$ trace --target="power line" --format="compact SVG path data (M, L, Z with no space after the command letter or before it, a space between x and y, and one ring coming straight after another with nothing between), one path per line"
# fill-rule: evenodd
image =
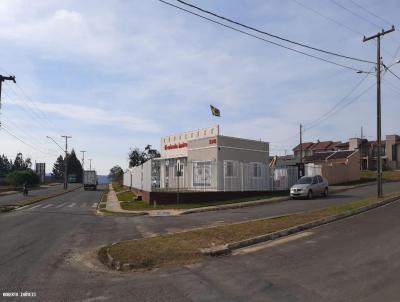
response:
M27 146L41 153L46 155L50 155L50 153L47 153L47 154L33 145L24 141L24 140L20 138L15 134L8 129L7 128L7 127L3 125L1 129L7 132L8 134L16 139Z
M367 9L355 1L351 0L349 1L351 2L355 5L368 13L373 16L388 24L388 25L392 25L393 23L383 18Z
M19 103L21 102L19 102L13 98L12 99L8 93L4 93L4 95L6 95L8 100L12 103L20 108L28 115L32 118L31 122L36 121L35 125L40 129L42 128L47 130L48 129L52 129L53 131L53 127L49 127L49 126L45 124L38 114L27 105L26 108ZM11 90L16 97L18 97L18 96L15 91ZM10 88L9 85L8 88ZM32 110L27 110L30 109Z
M320 16L334 23L347 29L352 32L360 35L363 36L363 33L352 28L328 16L321 13L317 10L297 0L291 0L293 1L304 8L311 11Z
M269 40L252 34L241 30L230 26L209 18L196 13L191 11L175 5L171 3L167 2L163 0L156 0L172 7L173 7L204 19L219 25L230 29L252 37L263 41L267 43L275 45L295 52L312 58L344 68L355 71L359 71L359 69L332 61L328 60L324 58L320 57L289 47Z
M30 98L22 87L17 83L15 84L25 97L36 109L44 118L49 124L50 126L55 127L61 132L59 133L63 132L62 129L58 128L58 126L53 123L51 119L49 119L47 115L41 110L40 110L34 101Z
M329 110L323 114L318 118L310 122L304 124L305 128L305 130L315 124L322 120L326 117L329 116L330 113L334 111L353 94L356 89L367 79L368 75L368 73L340 100Z
M318 48L302 43L298 42L273 34L258 29L244 24L233 20L210 11L206 10L194 5L181 0L175 0L178 2L185 5L190 7L218 18L236 25L255 31L259 33L264 34L277 39L290 43L303 47L316 51L335 56L360 62L374 64L374 62L345 55L325 50Z
M297 0L291 0L306 9L311 11L316 14L336 24L343 27L352 32L360 35L363 36L364 34L350 27L343 23L338 21L335 19L321 13L317 10L311 7L304 4ZM393 57L395 57L396 55L393 56L393 55L384 49L382 47L382 51L389 55Z
M335 0L329 0L337 6L348 12L353 15L366 22L378 28L381 26L356 13L339 3Z
M66 132L61 129L50 119L49 119L48 115L43 112L29 96L23 88L17 83L15 83L18 88L21 92L23 97L29 101L32 106L27 106L34 112L36 116L38 116L40 120L43 118L47 122L51 129L56 128L58 129L60 133L62 132ZM10 86L9 87L15 96L20 99L26 103L28 103L23 100L23 98L19 98L19 97L16 91ZM33 110L32 105L36 110L36 111L42 115L43 116L41 117ZM2 68L0 68L0 70L4 71L6 74L10 75L7 71Z
M333 112L328 116L318 122L318 123L311 126L305 129L304 131L307 131L316 127L333 115L337 113L343 109L356 101L362 96L366 93L377 84L375 83L373 83L373 84L369 86L358 95L343 105L343 107L339 108L334 112Z
M30 132L27 132L16 124L7 118L6 119L3 115L3 119L6 123L4 124L12 126L13 128L21 134L20 136L31 144L36 146L37 142L38 142L38 138L33 136ZM42 151L43 149L45 153L54 152L54 150L46 150L46 149L41 147Z
M395 73L390 70L390 68L389 68L384 65L383 65L386 71L388 71L394 76L398 79L400 80L400 77L395 74Z

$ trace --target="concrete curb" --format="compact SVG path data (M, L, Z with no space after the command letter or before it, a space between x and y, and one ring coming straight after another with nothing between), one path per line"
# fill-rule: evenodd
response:
M29 204L19 205L16 204L12 205L1 205L0 208L12 208L12 210L15 210L41 201L52 198L68 193L72 192L80 188L82 188L82 186L78 186L78 187L65 191L55 193L54 195L46 196L42 197L38 196L38 199L28 203Z
M353 210L343 213L331 216L307 223L289 228L287 229L271 233L236 242L230 243L225 245L209 248L200 249L200 252L205 255L212 256L216 256L228 254L232 252L232 250L250 246L259 243L271 240L290 235L296 233L319 226L346 218L371 210L399 200L400 200L400 196L396 196L387 199L380 202L376 203Z
M228 204L216 206L212 206L199 208L195 208L186 210L184 210L178 215L185 215L189 214L205 212L212 211L217 211L221 210L234 209L248 207L275 203L283 201L290 200L290 197L286 196L282 197L276 197L276 199L267 199L252 201L237 203Z
M116 244L117 243L112 243L106 250L107 261L106 265L111 269L119 271L129 271L133 269L135 267L134 264L128 263L121 263L121 262L116 260L110 255L109 251L110 247Z

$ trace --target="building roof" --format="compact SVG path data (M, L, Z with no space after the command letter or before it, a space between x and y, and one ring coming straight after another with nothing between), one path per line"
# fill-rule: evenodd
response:
M335 160L346 159L354 153L358 151L359 150L346 151L348 150L344 151L338 151L322 152L316 153L310 156L308 156L304 157L304 161L307 162L325 161L328 160Z
M301 144L302 148L302 150L306 150L310 149L311 146L315 144L312 142L306 142ZM300 151L300 144L296 146L293 150L294 151Z
M330 152L322 152L316 153L310 156L305 156L304 159L305 162L323 161L324 161L335 152L332 151Z
M331 141L321 141L323 142L318 142L312 145L310 149L313 150L327 150L331 148L335 145L335 142Z
M346 142L342 143L338 143L335 145L335 149L336 148L345 149L343 148L348 149L349 147L349 142Z
M335 159L346 159L356 151L351 150L353 151L337 151L332 154L328 159L330 160Z

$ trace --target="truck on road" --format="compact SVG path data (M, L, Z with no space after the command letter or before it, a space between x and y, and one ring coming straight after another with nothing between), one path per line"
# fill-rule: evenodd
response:
M97 188L97 176L96 171L92 170L85 170L83 173L83 182L84 190L89 190L87 189L96 190Z

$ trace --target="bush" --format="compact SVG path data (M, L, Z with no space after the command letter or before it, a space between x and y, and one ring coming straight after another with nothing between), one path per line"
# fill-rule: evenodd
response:
M12 172L7 175L6 178L6 182L11 185L14 186L21 186L26 182L29 186L33 186L38 184L40 180L39 176L36 173L29 169L30 170L16 171Z

